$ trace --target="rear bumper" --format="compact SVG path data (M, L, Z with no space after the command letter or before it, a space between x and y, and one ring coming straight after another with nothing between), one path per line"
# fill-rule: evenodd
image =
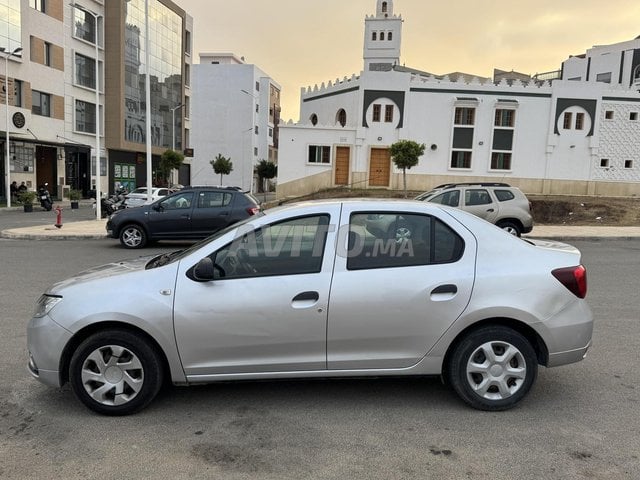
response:
M584 300L576 299L561 311L539 325L539 332L547 345L548 355L547 367L553 367L581 361L592 344L593 322L593 316L590 309Z
M579 362L585 358L588 350L591 346L592 342L590 340L589 344L584 347L573 350L562 352L557 352L549 355L547 367L552 367L564 365Z

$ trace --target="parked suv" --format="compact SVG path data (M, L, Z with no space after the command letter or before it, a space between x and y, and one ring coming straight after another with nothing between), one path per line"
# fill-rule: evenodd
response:
M106 227L108 236L114 238L118 238L125 248L143 248L150 240L197 239L204 238L228 226L258 213L260 209L258 201L251 195L230 187L185 187L184 189L158 200L151 204L118 211L109 217Z
M459 183L441 185L430 191L420 195L415 199L459 208L482 218L515 235L519 236L524 233L529 233L533 227L533 220L530 211L530 203L524 194L517 188L504 183Z

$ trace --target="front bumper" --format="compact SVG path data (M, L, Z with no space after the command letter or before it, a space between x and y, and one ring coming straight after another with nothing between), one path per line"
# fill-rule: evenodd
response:
M61 387L60 376L60 359L65 346L72 337L71 333L56 323L47 315L37 318L32 318L29 322L27 329L27 345L29 354L28 369L32 376L45 384L56 387Z

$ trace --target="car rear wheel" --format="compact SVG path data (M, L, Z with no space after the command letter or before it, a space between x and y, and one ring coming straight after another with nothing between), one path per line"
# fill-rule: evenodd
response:
M122 228L119 236L121 244L126 248L132 249L143 248L147 243L147 237L146 233L143 228L138 225L130 224Z
M77 348L70 362L69 379L75 395L90 409L101 414L110 415L125 415L133 413L147 406L157 394L162 384L163 371L160 356L142 337L126 331L115 330L99 332L89 337Z
M445 376L448 382L460 397L469 405L480 410L496 411L509 409L514 406L526 396L537 376L537 359L535 351L527 339L519 333L509 328L500 326L489 326L470 332L455 346L449 358Z
M522 232L520 227L515 223L510 221L501 221L496 225L511 234L515 236L520 237Z

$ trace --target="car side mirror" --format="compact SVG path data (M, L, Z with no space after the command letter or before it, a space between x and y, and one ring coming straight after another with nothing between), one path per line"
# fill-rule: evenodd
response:
M214 280L215 276L215 270L213 261L210 257L205 257L199 261L196 265L193 270L193 280L200 282L209 282Z

